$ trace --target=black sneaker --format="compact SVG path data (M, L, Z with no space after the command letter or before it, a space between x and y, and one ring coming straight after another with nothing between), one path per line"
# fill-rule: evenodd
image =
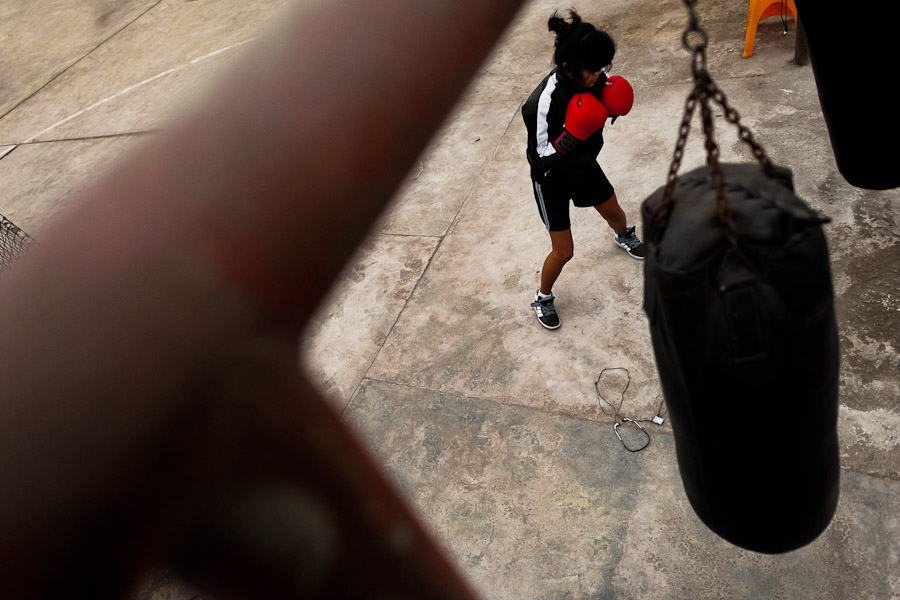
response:
M644 260L644 245L638 238L635 232L635 226L627 227L625 234L621 236L614 234L614 240L616 244L627 252L632 257L638 260Z
M550 329L555 329L561 326L560 320L554 306L555 296L551 293L549 297L544 299L539 299L537 291L535 295L535 300L531 305L535 310L537 318L543 327Z

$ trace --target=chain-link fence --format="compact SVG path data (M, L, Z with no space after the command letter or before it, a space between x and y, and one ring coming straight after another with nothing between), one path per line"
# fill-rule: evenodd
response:
M23 256L34 243L34 239L4 216L0 214L0 276L9 269L17 260Z

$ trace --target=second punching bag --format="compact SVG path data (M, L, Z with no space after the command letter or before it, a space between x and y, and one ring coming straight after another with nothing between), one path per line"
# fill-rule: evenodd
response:
M896 31L896 4L892 2L872 2L865 5L864 18L857 26L853 26L853 17L846 7L836 3L811 0L796 0L799 20L804 31L821 107L837 166L844 179L853 186L875 190L900 188L900 170L897 165L900 155L895 144L900 134L900 125L895 88L885 70L892 61Z

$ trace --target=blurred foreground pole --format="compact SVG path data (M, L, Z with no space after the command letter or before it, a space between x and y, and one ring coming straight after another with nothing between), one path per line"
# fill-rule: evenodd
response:
M297 3L268 38L261 40L226 74L202 104L189 111L81 196L74 209L41 234L41 241L5 275L0 288L0 380L0 597L113 599L125 595L143 568L176 563L183 575L222 598L472 598L471 592L343 423L297 370L297 336L517 10L521 0L311 0Z

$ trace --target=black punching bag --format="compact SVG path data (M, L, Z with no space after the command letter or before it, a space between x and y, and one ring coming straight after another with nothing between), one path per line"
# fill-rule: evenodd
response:
M767 175L758 164L722 164L734 243L729 241L717 212L717 195L707 165L678 177L671 203L663 207L663 187L641 205L646 247L644 305L649 321L656 363L673 430L679 468L687 497L699 518L718 535L738 546L763 553L783 553L810 543L828 526L836 508L839 489L839 454L837 432L839 353L828 250L821 225L824 221L794 194L790 170L779 168Z
M900 187L900 151L896 145L900 136L900 116L892 71L897 10L895 2L873 2L860 5L860 10L855 12L838 3L804 0L795 0L800 24L804 32L818 92L819 99L838 169L847 182L859 188L880 190Z

